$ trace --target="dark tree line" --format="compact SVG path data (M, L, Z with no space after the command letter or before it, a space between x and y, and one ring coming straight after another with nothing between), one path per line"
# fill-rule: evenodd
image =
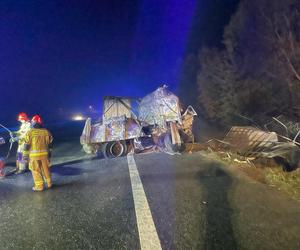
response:
M266 122L270 117L282 114L293 119L300 119L300 0L241 0L237 10L224 30L223 37L223 47L203 47L196 58L189 55L189 62L193 67L186 79L192 79L195 75L193 84L199 90L196 105L205 118L218 124L230 126L238 123L240 116L246 116L262 124ZM185 90L182 95L186 97L189 91Z

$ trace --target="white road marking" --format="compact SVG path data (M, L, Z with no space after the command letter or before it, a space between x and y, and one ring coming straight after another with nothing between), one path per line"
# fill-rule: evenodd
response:
M146 196L144 190L136 165L133 155L128 155L127 157L128 163L131 182L133 196L136 216L140 242L141 248L143 250L148 249L154 250L158 250L162 249L158 235L153 220L152 216Z

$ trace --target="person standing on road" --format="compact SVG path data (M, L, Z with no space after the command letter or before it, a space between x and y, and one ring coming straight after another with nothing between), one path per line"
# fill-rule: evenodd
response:
M42 120L39 115L35 115L32 119L32 128L26 133L25 138L25 147L28 151L29 159L29 169L31 170L34 182L34 187L31 189L34 191L44 191L44 182L46 183L48 188L51 188L52 186L51 174L49 168L49 150L51 146L53 139L52 135L47 129L42 127Z
M18 120L21 124L20 129L15 133L11 133L11 140L14 142L18 142L17 154L16 165L16 174L23 173L26 169L28 164L29 163L25 160L26 156L24 156L24 137L26 133L30 130L31 126L31 124L26 113L22 112L18 114Z

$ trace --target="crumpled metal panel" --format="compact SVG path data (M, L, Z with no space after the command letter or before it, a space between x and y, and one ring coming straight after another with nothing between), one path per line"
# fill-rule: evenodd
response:
M99 123L95 124L91 127L91 132L90 136L92 144L93 143L97 143L105 141L105 126Z
M270 157L279 156L283 155L296 146L296 145L290 142L278 142L278 135L274 132L268 132L252 127L243 127L233 126L223 140L225 144L223 145L232 151L244 156L251 157Z
M80 142L83 146L83 144L87 144L90 143L91 137L90 139L91 129L91 118L88 118L85 123L85 124L82 134L80 138Z
M89 140L84 143L98 143L111 141L115 141L131 139L136 138L142 136L141 128L140 127L135 120L130 118L128 119L124 116L120 116L122 117L117 117L106 119L103 124L99 123L92 125L88 136Z
M115 124L121 123L125 123L126 121L126 116L122 115L123 116L115 117L111 117L107 119L105 119L103 120L103 124L108 125L112 124L113 123L117 123Z
M152 125L156 124L161 127L164 127L166 121L177 121L181 124L181 115L180 110L179 101L178 97L166 89L166 86L164 86L157 89L157 90L143 98L142 99L139 106L139 117L138 115L139 120L147 124Z
M123 140L126 138L125 135L125 124L124 120L120 119L114 119L110 118L111 122L107 124L106 122L106 126L107 130L106 139L108 141L114 141Z
M181 128L185 134L187 134L192 140L193 142L194 138L193 133L192 131L194 119L194 116L197 116L197 114L193 107L192 106L188 106L188 107L182 116L182 123Z
M133 119L128 119L127 124L127 130L126 128L127 133L126 138L128 139L137 138L143 135L141 129L142 131L142 129L137 122Z
M244 152L254 149L252 148L256 148L259 146L266 146L270 145L271 142L278 142L278 138L276 133L272 132L267 132L251 127L241 127L235 126L230 129L230 130L224 139L225 142L230 143L232 149L236 150L238 152Z

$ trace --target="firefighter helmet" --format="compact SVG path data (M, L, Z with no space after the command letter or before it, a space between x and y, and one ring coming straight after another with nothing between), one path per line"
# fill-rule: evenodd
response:
M21 121L28 121L29 120L27 114L23 112L22 112L18 114L18 119L16 120Z
M35 115L32 117L32 121L31 119L32 123L33 123L37 124L42 125L42 120L40 116L39 115Z

